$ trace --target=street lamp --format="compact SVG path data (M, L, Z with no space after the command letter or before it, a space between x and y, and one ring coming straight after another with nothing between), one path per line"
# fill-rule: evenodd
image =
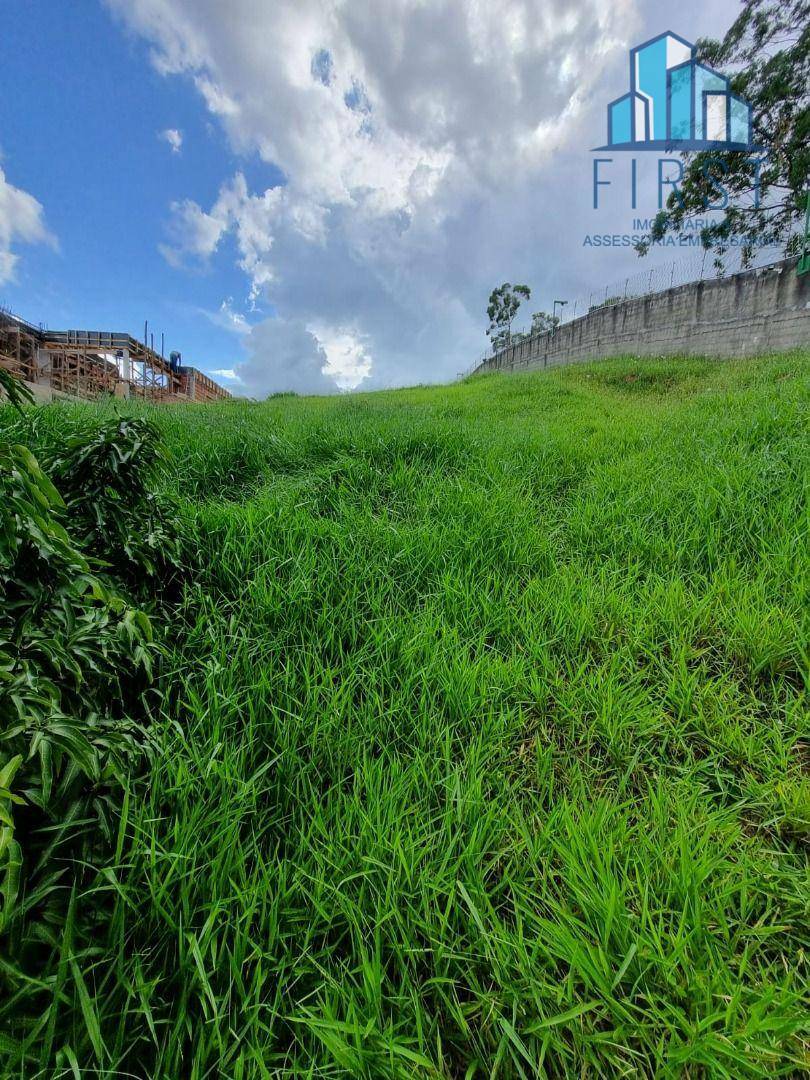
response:
M568 301L564 300L554 300L553 305L553 318L556 319L556 308L559 304L561 308L567 305ZM555 322L554 330L556 331L556 324Z

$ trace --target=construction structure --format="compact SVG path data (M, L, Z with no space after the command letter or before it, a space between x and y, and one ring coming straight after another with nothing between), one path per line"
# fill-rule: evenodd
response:
M146 329L143 343L124 333L97 331L50 331L33 325L9 312L0 311L0 365L26 382L40 401L56 397L95 399L108 395L122 398L137 397L160 403L214 402L230 398L230 393L196 368L182 365L179 353L173 352L168 360L146 342Z

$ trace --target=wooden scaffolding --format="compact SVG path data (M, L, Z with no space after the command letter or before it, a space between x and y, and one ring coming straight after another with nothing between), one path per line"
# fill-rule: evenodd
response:
M36 382L38 376L37 357L39 329L8 312L0 311L0 366L28 382Z
M0 311L0 364L27 382L46 388L56 394L85 399L94 399L105 396L138 397L154 402L209 402L230 398L230 393L194 367L174 365L153 349L127 334L99 331L49 331L29 324L8 312Z

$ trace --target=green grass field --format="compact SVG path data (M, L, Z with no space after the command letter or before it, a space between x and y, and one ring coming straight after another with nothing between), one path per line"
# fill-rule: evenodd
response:
M14 1033L30 1054L9 1076L310 1077L744 1077L805 1075L810 1066L808 1014L810 738L805 690L808 632L808 354L743 362L624 360L521 376L487 376L455 385L325 399L296 399L153 411L174 463L162 483L179 501L199 570L188 579L167 627L149 765L131 781L108 862L75 899L75 908L101 899L103 915L79 941L68 922L51 975L24 991L42 1019ZM35 437L43 447L58 444L66 424L92 424L113 406L39 409Z

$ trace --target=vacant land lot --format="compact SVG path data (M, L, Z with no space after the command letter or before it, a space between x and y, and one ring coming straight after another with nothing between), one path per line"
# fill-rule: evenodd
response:
M753 362L617 361L528 376L489 376L446 388L156 411L152 415L173 458L161 484L179 503L189 573L156 624L165 647L153 708L151 756L129 786L107 863L74 902L97 905L93 929L60 934L42 987L19 983L3 1022L34 1059L137 1077L795 1076L807 1069L809 736L805 698L808 595L808 357L794 354ZM107 406L40 409L33 438L43 448L113 412Z

